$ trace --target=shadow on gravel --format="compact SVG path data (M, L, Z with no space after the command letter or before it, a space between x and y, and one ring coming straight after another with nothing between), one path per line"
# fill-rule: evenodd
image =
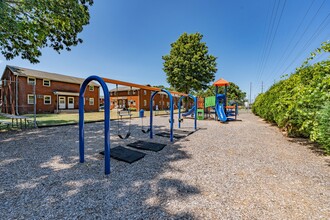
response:
M174 178L172 174L180 175L180 170L173 168L171 164L181 160L186 160L190 158L178 142L171 144L168 138L156 139L151 141L168 144L163 150L157 153L144 151L147 155L141 160L132 164L121 162L111 159L111 175L104 176L104 158L98 153L104 149L103 122L85 125L85 163L79 163L78 144L78 126L55 127L18 132L10 132L6 134L0 134L0 167L1 171L0 188L0 219L37 218L66 218L145 219L190 219L197 218L192 213L182 212L175 209L175 204L189 197L200 193L199 189L190 183L184 182L179 179ZM150 141L147 134L141 134L141 128L136 124L131 125L132 137L126 140L121 140L116 137L116 125L111 122L111 148L140 140ZM155 130L160 130L165 128L160 126L155 126ZM126 124L123 128L128 128Z
M306 138L290 138L289 140L290 142L299 144L303 146L307 146L312 152L320 156L325 156L326 154L326 153L320 146L320 145L314 142L313 142Z

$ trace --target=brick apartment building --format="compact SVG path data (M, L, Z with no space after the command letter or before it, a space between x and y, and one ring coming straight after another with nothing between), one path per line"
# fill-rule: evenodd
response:
M119 109L126 108L132 108L138 110L143 109L149 111L150 109L150 98L153 91L132 87L120 87L110 90L110 109L119 108ZM159 92L154 98L153 102L154 110L158 109L159 110L164 110L169 109L170 101L168 95L164 92ZM178 100L180 97L176 95L173 95L174 107L176 109L178 104Z
M36 99L36 109L37 113L55 113L63 111L73 112L78 110L80 84L81 85L85 79L52 73L24 68L11 66L6 66L6 67L1 78L1 96L0 100L2 100L1 110L3 113L14 114L19 114L34 113L34 96ZM85 92L85 111L91 112L94 111L99 111L99 85L95 83L90 83ZM34 83L35 84L35 97L34 95Z

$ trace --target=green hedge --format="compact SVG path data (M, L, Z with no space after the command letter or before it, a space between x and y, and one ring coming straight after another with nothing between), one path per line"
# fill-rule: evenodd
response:
M312 57L307 60L304 65L300 68L288 78L275 84L265 93L258 95L252 107L252 112L270 122L276 123L281 128L287 131L288 135L294 137L306 137L321 144L322 147L330 154L330 133L329 135L330 120L330 60L321 61L312 65L308 65L308 61L313 59L316 54L312 52ZM324 51L329 53L330 43L324 43L321 48L316 51L319 52Z

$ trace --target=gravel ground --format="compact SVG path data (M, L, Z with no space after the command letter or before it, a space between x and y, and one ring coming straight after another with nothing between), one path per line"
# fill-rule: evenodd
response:
M78 126L55 127L15 132L0 133L0 219L168 219L330 219L330 158L315 153L310 144L302 144L287 138L275 127L248 113L242 113L239 117L240 121L223 124L213 121L199 121L198 124L201 129L186 138L170 143L168 138L155 136L153 141L168 144L161 152L142 151L148 154L140 161L130 164L111 159L111 174L105 177L103 156L99 154L103 147L103 123L85 124L85 163L79 163L78 152ZM139 140L149 140L148 135L141 133L140 119L133 119L132 124L132 137L126 140L121 140L115 135L116 122L112 122L111 147L122 145ZM168 117L155 117L155 130L163 130L168 128ZM193 120L185 120L183 126L184 130L192 130ZM148 119L144 119L144 124L148 124Z

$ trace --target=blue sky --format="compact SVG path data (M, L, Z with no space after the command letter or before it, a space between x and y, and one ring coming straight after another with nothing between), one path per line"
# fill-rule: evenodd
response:
M90 75L94 75L142 84L161 85L167 85L166 76L162 69L163 65L162 56L169 53L171 43L177 40L180 35L185 32L190 33L201 32L204 36L203 40L209 48L209 53L217 57L217 68L216 79L223 78L236 83L249 96L250 81L252 85L252 99L260 92L262 83L265 91L274 81L279 80L281 75L294 71L310 53L323 42L330 39L330 0L226 0L166 0L161 1L153 0L97 0L90 9L91 17L90 23L79 36L83 39L83 43L73 48L71 52L64 51L59 54L48 48L43 49L39 64L32 64L19 58L7 61L0 54L0 70L4 69L6 65L12 65L75 76L84 78Z

